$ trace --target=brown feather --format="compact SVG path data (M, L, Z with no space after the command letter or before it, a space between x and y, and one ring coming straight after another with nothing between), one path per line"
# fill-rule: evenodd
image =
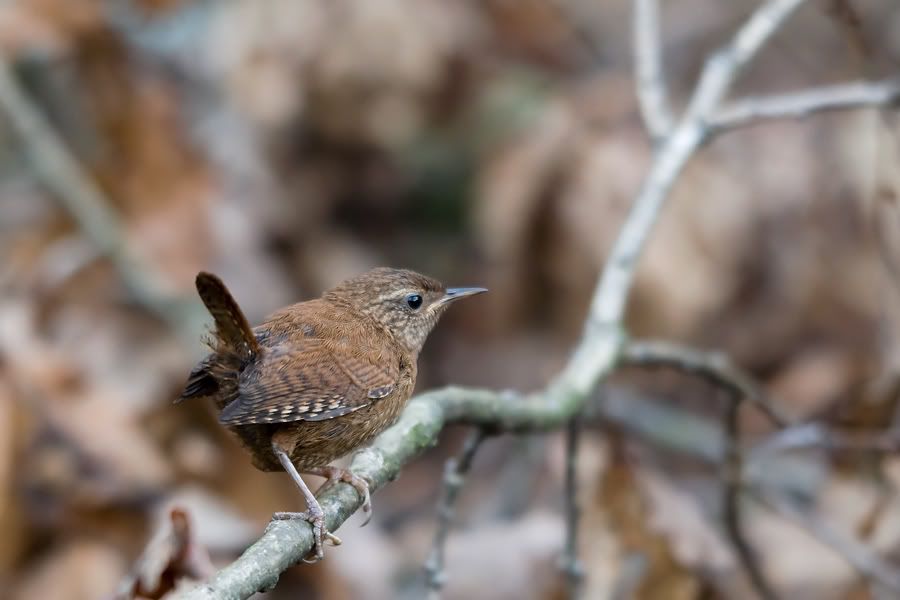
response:
M329 350L325 343L317 339L303 339L301 343L285 344L268 350L260 361L243 372L239 380L237 397L222 412L218 420L225 425L243 425L257 423L285 423L297 421L319 421L344 415L366 406L387 395L396 385L399 370L379 367L362 357Z
M320 467L367 443L396 420L415 388L417 358L425 339L447 305L443 284L409 270L377 269L343 283L314 300L298 303L278 311L253 330L223 283L216 276L202 272L197 278L197 290L216 322L214 351L193 370L181 398L210 396L219 410L219 421L233 431L252 454L254 464L262 470L280 470L282 466L272 450L272 439L277 439L298 469ZM406 305L409 293L421 296L421 311Z
M260 349L254 333L239 306L221 280L213 274L202 272L197 275L195 282L198 293L214 320L216 328L216 338L225 346L224 350L236 353L243 360L250 360Z

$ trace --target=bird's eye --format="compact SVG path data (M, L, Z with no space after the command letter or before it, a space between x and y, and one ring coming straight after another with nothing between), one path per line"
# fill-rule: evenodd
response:
M406 297L406 302L409 307L414 310L418 309L422 304L422 299L421 295L415 294L411 294Z

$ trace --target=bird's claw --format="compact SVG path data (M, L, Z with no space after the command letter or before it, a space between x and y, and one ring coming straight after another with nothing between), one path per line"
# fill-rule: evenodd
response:
M370 522L372 515L372 507L371 496L368 482L363 478L346 469L341 469L334 467L328 467L320 471L321 474L327 477L327 482L320 488L318 493L321 493L323 489L339 481L347 483L354 487L363 500L361 507L364 514L364 520L360 526L365 526Z
M370 522L373 512L372 507L371 496L368 483L365 479L354 474L348 470L344 470L336 479L348 483L354 487L363 500L361 507L364 515L364 519L360 526L362 527L366 525Z
M365 485L362 491L363 501L361 508L364 514L364 519L360 526L362 527L368 524L372 517L372 506L370 492L367 484L362 480ZM357 488L358 492L359 488Z
M310 559L306 557L302 558L302 562L309 564L314 564L324 558L324 547L323 540L333 546L341 545L342 542L340 538L328 531L324 522L324 514L321 509L317 511L311 510L304 512L277 512L273 514L273 520L303 520L308 522L313 526L314 546L314 559Z

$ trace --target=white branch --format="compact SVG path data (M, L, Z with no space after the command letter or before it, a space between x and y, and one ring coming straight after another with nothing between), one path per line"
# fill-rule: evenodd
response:
M764 44L804 0L770 0L758 8L727 45L715 53L707 62L685 115L662 146L615 243L612 248L596 290L587 327L606 327L620 323L623 316L637 260L674 182L690 158L710 133L708 122L742 70L755 56Z
M734 82L770 38L805 0L770 0L758 8L739 30L730 43L713 54L707 61L696 90L688 109L688 119L709 119L730 90Z
M633 22L633 50L637 83L637 95L643 120L653 142L657 144L667 137L672 128L673 118L669 104L662 65L662 57L659 18L659 0L635 0Z
M397 475L402 465L435 440L442 427L451 421L491 427L492 431L544 431L557 428L581 411L590 395L621 358L624 339L622 321L637 262L672 186L686 164L711 132L709 123L736 78L769 38L804 0L768 0L751 16L729 44L715 54L706 65L684 116L666 137L609 254L595 291L582 338L562 372L544 389L524 397L487 391L447 389L413 399L397 424L377 438L373 446L356 454L350 469L371 482L373 491ZM274 585L280 573L308 552L313 542L308 523L274 522L263 537L231 565L218 573L212 580L183 595L188 598L241 598ZM320 498L329 530L334 531L358 507L360 500L352 487L338 483Z
M726 130L752 125L764 120L795 118L803 118L819 112L836 110L888 105L900 101L900 77L876 82L856 82L820 87L794 93L762 97L751 97L740 100L725 106L714 115L709 124L716 133Z

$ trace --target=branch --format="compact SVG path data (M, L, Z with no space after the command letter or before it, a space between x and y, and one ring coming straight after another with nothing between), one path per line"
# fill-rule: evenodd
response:
M707 61L696 90L687 110L687 120L698 119L708 120L728 93L738 77L771 37L805 0L769 0L760 6L742 26L730 43L713 54Z
M427 586L433 596L437 596L444 584L446 579L444 571L446 541L454 516L454 505L476 453L485 437L485 431L477 428L465 441L461 452L458 458L449 459L445 465L442 494L438 507L438 526L432 546L431 554L425 566Z
M672 128L673 119L671 109L669 105L662 64L659 18L659 0L634 0L633 31L634 55L637 85L637 94L642 117L651 138L656 145L667 137Z
M839 554L855 569L863 576L879 583L896 593L900 593L900 573L894 566L887 563L851 535L832 528L828 522L817 514L800 510L793 502L771 491L763 490L753 490L753 494L760 502L787 519Z
M795 93L773 96L745 98L725 106L716 113L709 123L712 132L717 133L732 129L753 125L765 120L796 118L808 117L819 112L888 105L900 101L900 77L876 82L856 82L815 88Z
M751 376L731 363L727 355L719 352L706 352L669 342L659 341L642 341L637 340L628 342L623 350L621 359L624 364L645 367L668 367L699 376L741 398L747 400L756 406L777 426L785 428L791 421L779 406L767 397Z
M724 484L722 492L723 510L725 528L729 538L732 543L753 587L763 600L774 600L778 597L769 583L753 549L746 537L742 515L741 495L744 487L743 480L744 462L740 444L740 406L747 397L731 390L726 408L725 429L727 442L724 469Z
M803 0L768 0L751 16L729 44L707 63L685 116L663 144L611 250L595 290L582 338L561 373L542 391L523 397L508 393L450 388L413 398L397 423L378 437L373 446L356 453L350 467L353 472L369 481L373 492L398 475L403 465L425 448L434 444L442 427L449 422L463 422L505 432L545 431L559 428L579 412L598 383L614 368L624 341L621 323L638 258L675 180L708 133L707 121L738 75L765 42ZM280 573L299 561L313 545L310 524L296 521L271 522L265 534L232 564L222 570L208 582L183 594L188 598L243 598L275 585ZM320 498L328 530L335 531L359 506L360 500L352 487L343 483L332 486Z
M0 108L6 115L13 129L21 139L24 148L39 179L47 186L91 242L109 258L126 287L136 301L171 325L174 330L193 340L199 333L198 325L203 322L195 302L188 303L163 289L161 277L148 266L137 260L128 250L121 223L116 215L109 207L110 203L101 190L84 171L50 123L16 79L6 59L0 57Z
M584 569L578 557L578 541L577 537L580 512L577 495L577 457L581 427L578 416L571 418L567 426L566 444L565 481L564 493L565 503L565 543L562 556L560 558L560 566L566 577L568 588L568 597L572 599L579 597L584 574Z
M668 367L698 375L727 391L727 403L725 421L725 451L723 469L724 486L722 492L723 518L727 534L753 586L760 597L769 600L778 598L768 581L746 536L743 527L741 496L743 489L744 460L741 448L740 431L740 407L744 401L754 402L776 425L784 426L788 421L764 395L757 384L745 373L733 365L725 355L720 353L708 353L666 342L651 342L629 341L623 350L622 360L626 364L654 367Z
M710 134L708 122L738 76L771 36L804 0L768 0L757 9L739 30L731 41L707 61L685 114L670 135L665 139L612 248L594 295L587 327L617 327L624 313L628 292L634 275L635 265L672 186L690 158Z
M894 453L900 450L900 430L889 430L882 432L862 432L858 433L834 431L819 423L805 423L776 432L753 449L753 455L762 457L794 450L815 449L827 451L864 451L882 453Z

